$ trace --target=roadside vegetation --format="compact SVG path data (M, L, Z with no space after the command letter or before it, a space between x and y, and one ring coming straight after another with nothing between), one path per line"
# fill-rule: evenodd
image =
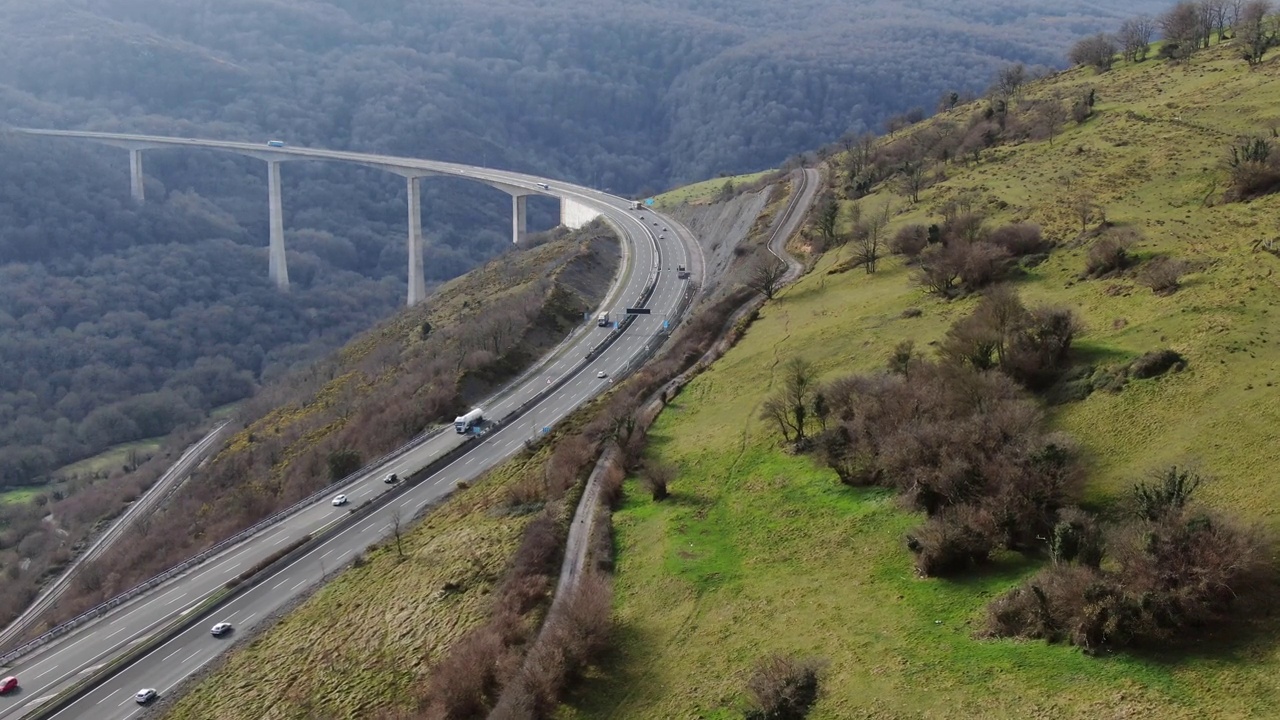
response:
M630 473L616 514L615 641L599 668L558 717L1179 717L1259 717L1274 709L1280 628L1274 617L1274 520L1280 354L1269 318L1279 300L1277 198L1270 184L1276 62L1244 58L1238 19L1227 33L1194 31L1180 51L1120 42L1110 64L1073 50L1078 67L1043 79L1012 66L975 102L945 95L935 118L895 118L884 137L852 136L827 152L829 193L813 214L801 243L819 256L811 273L767 304L740 343L669 402L649 433L644 466L678 470ZM1175 25L1185 6L1148 22Z
M664 347L659 358L557 426L551 435L528 443L524 452L452 498L396 543L392 538L230 659L175 705L169 718L256 717L269 709L283 717L371 717L386 720L493 717L552 717L565 694L594 672L614 630L611 616L613 545L610 510L621 499L621 483L628 469L638 470L652 413L641 405L718 342L734 311L752 298L751 290L739 288L701 306ZM557 614L549 614L571 517L592 468L599 473L600 500L580 582L573 586ZM369 614L351 643L314 640L324 617ZM643 468L656 489L675 469L654 465ZM335 667L346 667L369 681L335 683ZM247 676L256 678L250 691L228 696L225 690ZM416 618L410 631L386 615L386 605L396 607L397 617ZM746 326L742 323L729 332L730 343ZM285 702L278 701L282 687L288 689Z
M119 547L88 566L47 621L52 624L119 592L343 476L434 425L451 420L473 400L500 386L564 337L604 295L618 262L617 240L604 226L594 225L580 232L542 237L441 288L426 301L357 338L337 354L270 385L238 410L240 430L174 497L167 506L120 541ZM30 518L4 527L1 562L14 581L0 590L10 612L17 612L34 593L41 577L22 568L22 539L39 531L40 517L29 512ZM50 554L49 568L69 559L69 548L54 541L37 549ZM89 506L97 518L110 503ZM53 506L52 521L61 522L62 513ZM73 495L78 504L92 500Z

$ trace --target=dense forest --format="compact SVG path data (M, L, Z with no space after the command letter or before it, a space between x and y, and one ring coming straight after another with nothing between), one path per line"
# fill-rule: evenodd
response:
M237 139L280 138L295 144L396 153L535 171L625 193L645 192L685 180L764 167L851 130L867 129L912 106L931 107L942 91L972 89L1002 63L1055 64L1071 39L1112 24L1135 3L1066 1L1047 10L1028 0L896 3L717 1L462 3L344 0L176 0L158 5L140 0L12 0L0 9L0 122L23 126L101 129ZM267 282L265 170L259 161L207 152L149 151L145 159L148 203L130 202L124 152L70 141L35 142L0 135L0 486L34 482L58 466L121 441L156 435L196 420L213 406L245 397L266 377L317 356L395 309L404 296L404 183L371 169L307 163L285 165L285 219L292 291L280 296ZM431 283L454 277L508 247L508 196L473 184L432 178L423 186L426 274ZM529 206L533 229L555 224L555 204L544 200Z

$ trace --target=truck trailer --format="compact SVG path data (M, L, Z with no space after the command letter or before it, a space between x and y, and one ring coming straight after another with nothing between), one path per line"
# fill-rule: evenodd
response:
M483 411L479 408L474 408L464 415L458 416L455 420L455 429L458 434L465 434L475 427L484 422Z
M597 327L609 327L610 323L609 316L607 312L601 312L597 317Z

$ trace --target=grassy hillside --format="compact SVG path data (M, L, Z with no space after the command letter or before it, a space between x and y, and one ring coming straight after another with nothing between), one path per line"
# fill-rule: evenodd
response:
M573 718L741 717L751 664L771 650L820 657L828 663L813 718L1070 717L1182 718L1267 716L1280 698L1280 626L1269 620L1202 642L1184 654L1124 653L1091 658L1066 645L974 639L988 601L1034 571L1036 563L1008 558L970 578L950 581L917 578L902 535L921 521L882 490L847 488L809 458L780 451L774 430L756 418L782 360L805 355L828 376L882 368L893 345L908 338L927 351L953 321L973 309L974 299L945 302L923 293L899 258L882 261L878 274L826 272L848 256L847 250L822 257L814 271L767 306L738 347L691 384L664 412L650 434L652 456L679 465L673 500L656 506L638 486L617 514L617 639L614 655L561 715ZM976 164L948 164L945 180L924 191L915 205L885 188L859 202L868 211L893 201L891 232L910 222L938 222L941 204L968 192L996 223L1034 221L1061 245L1016 283L1026 302L1070 306L1088 327L1078 349L1098 366L1124 363L1147 351L1171 347L1189 360L1188 370L1050 409L1052 422L1082 445L1088 467L1087 501L1106 504L1154 468L1191 461L1214 478L1202 494L1206 503L1279 530L1280 486L1271 480L1280 457L1280 356L1273 316L1280 302L1280 259L1250 250L1256 240L1276 237L1280 196L1224 205L1226 147L1238 135L1258 133L1280 118L1280 67L1273 60L1252 72L1227 48L1216 48L1179 67L1153 62L1121 66L1102 76L1076 69L1028 87L1028 99L1096 90L1096 115L1081 125L1070 121L1052 142L1027 142L988 150ZM1171 254L1193 267L1176 294L1158 297L1131 276L1081 281L1086 247L1066 189L1092 194L1110 222L1137 226L1147 237L1135 249L1140 258ZM977 108L961 107L942 119L962 123Z
M245 648L230 655L225 665L178 701L167 717L177 719L212 718L262 718L371 717L378 711L412 702L414 687L422 684L431 668L457 639L487 616L490 596L532 515L508 512L507 492L531 474L541 474L543 456L515 458L451 500L403 538L401 558L393 540L368 553L363 561L337 578Z

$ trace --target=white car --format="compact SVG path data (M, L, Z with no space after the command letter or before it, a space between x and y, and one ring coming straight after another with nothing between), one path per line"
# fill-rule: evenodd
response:
M157 691L152 688L145 688L136 692L135 699L138 704L145 704L154 699L157 695Z
M540 188L545 190L549 190L549 185L545 183L539 182L535 184Z
M348 497L344 494L340 494L333 498L332 503L333 506L342 506L348 503Z
M215 637L220 637L231 631L233 627L229 622L221 622L214 625L211 630L211 634Z
M600 370L599 372L598 370L596 377L602 379L607 377L608 376L606 372L607 371Z

